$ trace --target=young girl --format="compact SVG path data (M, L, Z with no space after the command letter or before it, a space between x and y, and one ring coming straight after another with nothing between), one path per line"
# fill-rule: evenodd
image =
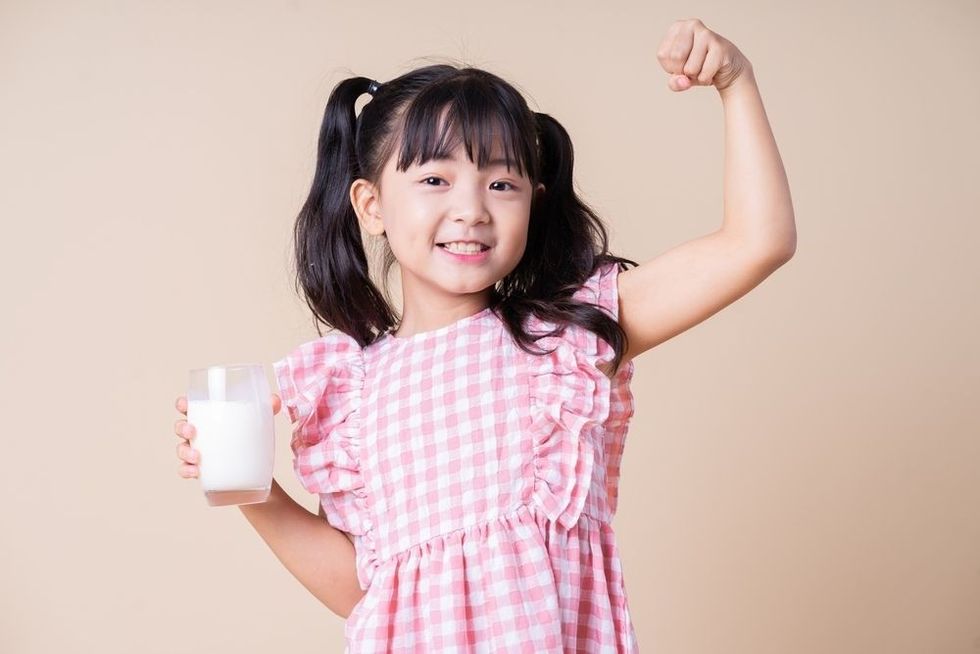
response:
M346 652L637 652L638 648L613 528L624 442L634 405L630 385L636 356L704 319L751 289L792 255L795 236L786 183L749 64L734 46L695 20L672 25L658 55L674 90L714 84L726 105L726 220L720 230L675 248L644 265L608 253L606 227L573 190L573 150L567 131L550 115L532 112L513 86L483 69L426 65L382 84L363 77L346 78L331 92L323 121L314 184L294 228L298 283L314 316L335 330L300 345L274 365L282 402L293 424L294 469L306 490L319 496L320 516L314 518L275 485L268 503L239 507L291 572L331 609L345 617ZM401 272L403 310L400 319L372 280L364 239L384 252L382 280L395 260ZM186 441L194 430L183 418L177 422L184 476L196 476L197 456ZM355 115L355 102L366 92L372 99Z

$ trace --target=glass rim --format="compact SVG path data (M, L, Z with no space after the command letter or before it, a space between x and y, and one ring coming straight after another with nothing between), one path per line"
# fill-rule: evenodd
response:
M233 370L250 369L258 369L264 371L265 367L264 364L258 363L237 363L235 364L217 364L210 366L190 369L188 373L205 373L210 370L215 369Z

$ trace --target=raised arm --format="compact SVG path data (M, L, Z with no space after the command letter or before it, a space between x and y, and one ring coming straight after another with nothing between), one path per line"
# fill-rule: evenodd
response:
M653 259L619 274L619 318L630 342L626 361L705 320L753 289L794 255L796 247L795 219L787 178L765 111L752 66L733 44L705 27L700 20L675 21L657 52L659 62L670 75L669 88L680 92L695 86L716 86L722 102L725 120L724 217L718 230L670 248Z

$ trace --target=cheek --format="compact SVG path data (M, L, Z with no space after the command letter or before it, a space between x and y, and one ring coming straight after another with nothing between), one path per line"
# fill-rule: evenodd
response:
M502 228L502 234L509 243L523 247L527 240L529 222L526 214L522 214L505 224Z
M513 264L520 260L526 248L527 240L527 226L525 222L520 224L508 225L505 231L498 232L499 236L498 244L499 248L497 253L499 257L508 262L508 265Z
M385 229L386 235L384 237L388 247L397 259L403 259L411 250L411 233L405 233L403 226L399 222L392 220L386 221Z

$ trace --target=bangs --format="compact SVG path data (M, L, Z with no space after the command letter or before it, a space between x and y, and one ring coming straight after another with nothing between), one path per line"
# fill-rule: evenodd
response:
M397 168L403 172L416 161L420 166L431 160L451 160L462 141L467 158L481 169L498 162L517 169L518 174L533 180L537 172L535 152L537 144L532 125L520 125L513 117L523 115L519 107L510 107L507 98L496 96L494 90L471 78L455 84L436 84L420 92L405 111Z

